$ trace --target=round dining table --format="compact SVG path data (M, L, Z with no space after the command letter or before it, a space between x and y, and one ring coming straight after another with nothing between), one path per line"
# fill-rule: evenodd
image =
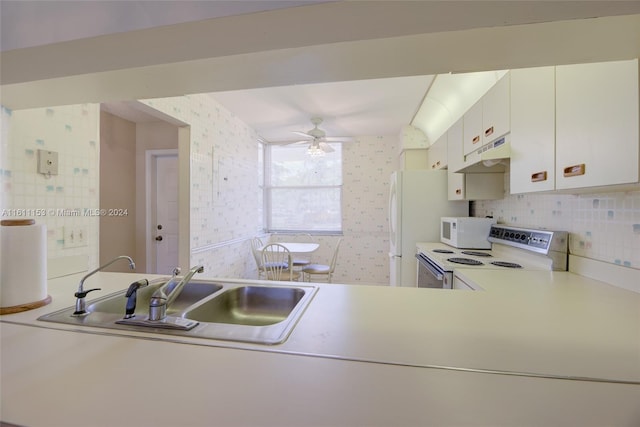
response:
M281 245L285 247L291 253L303 254L304 253L311 253L315 251L320 247L318 243L294 242L273 242ZM261 252L268 244L258 248Z

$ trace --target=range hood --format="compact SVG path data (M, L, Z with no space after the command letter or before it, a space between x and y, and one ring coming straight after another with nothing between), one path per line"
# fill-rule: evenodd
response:
M507 134L481 147L469 154L465 156L464 167L454 172L465 173L496 173L505 172L507 166L511 155L510 140L510 134Z

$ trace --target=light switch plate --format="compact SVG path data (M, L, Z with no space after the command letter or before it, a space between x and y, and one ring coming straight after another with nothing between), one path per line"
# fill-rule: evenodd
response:
M38 161L37 172L42 174L49 175L58 175L58 152L43 150L38 150Z
M86 227L82 226L71 227L66 225L63 229L63 249L82 247L88 246L87 237L87 231Z

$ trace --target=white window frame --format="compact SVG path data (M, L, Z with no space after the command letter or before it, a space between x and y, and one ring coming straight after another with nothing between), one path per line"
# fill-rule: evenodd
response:
M284 234L295 233L307 233L317 235L343 235L343 184L344 174L342 161L343 157L341 149L341 180L340 184L332 185L304 186L273 186L271 176L271 159L272 161L271 148L274 145L264 144L264 184L263 189L264 211L264 222L266 229L265 231L269 233L280 233ZM339 230L324 230L302 229L281 229L272 227L272 202L271 191L273 188L282 189L310 190L319 189L339 189L340 226Z

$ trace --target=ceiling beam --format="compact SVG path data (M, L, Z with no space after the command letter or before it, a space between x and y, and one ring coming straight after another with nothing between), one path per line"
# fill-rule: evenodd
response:
M106 64L94 53L80 61L86 65L29 76L30 65L6 52L2 54L2 83L0 99L5 108L16 109L91 102L140 99L209 92L312 83L489 70L634 58L640 56L640 15L621 16L482 28L326 43L300 47L291 47L240 53L233 49L218 52L217 56L194 59L167 61L141 50L137 56L153 58L144 62L162 62L135 67L130 61L122 61L113 66ZM101 63L90 71L86 68L92 58ZM49 57L52 62L65 62L55 57ZM20 68L24 70L25 77L18 78ZM4 69L11 70L9 77L4 76ZM76 55L89 55L81 50Z

